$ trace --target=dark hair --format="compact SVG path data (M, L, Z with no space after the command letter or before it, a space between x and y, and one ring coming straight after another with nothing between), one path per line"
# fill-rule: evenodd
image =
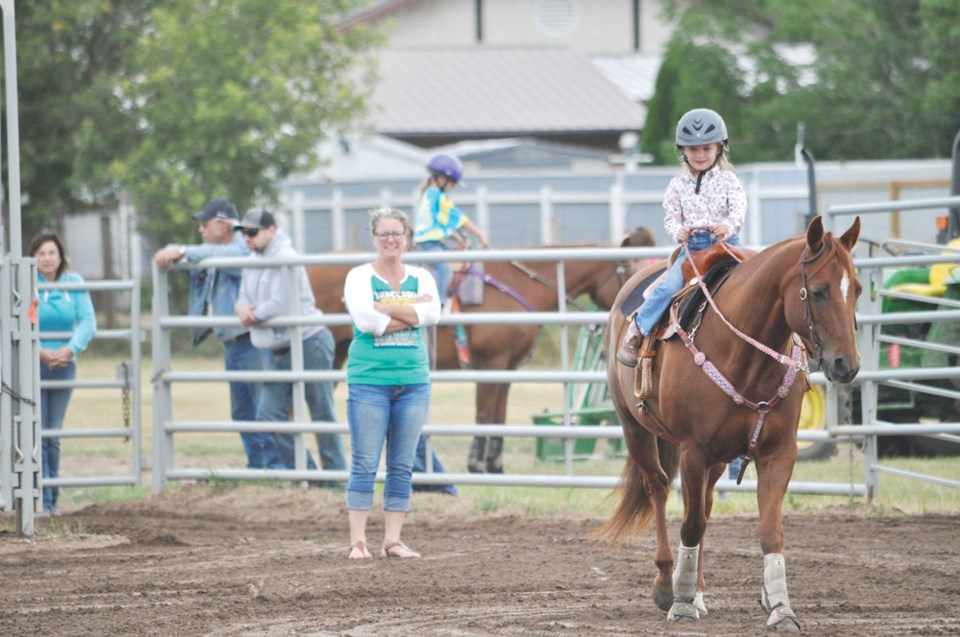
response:
M58 236L53 233L43 233L34 237L30 245L30 256L34 257L42 245L48 242L53 242L56 246L60 256L61 262L56 273L57 281L68 268L68 261L63 244Z

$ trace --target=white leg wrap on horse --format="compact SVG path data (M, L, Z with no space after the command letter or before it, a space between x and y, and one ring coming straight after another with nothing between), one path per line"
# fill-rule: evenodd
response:
M685 602L691 602L695 599L698 577L698 568L699 546L687 547L681 545L679 548L673 576L674 599Z
M678 552L673 575L673 586L674 600L673 605L668 613L668 619L677 620L682 618L699 619L700 614L694 602L697 596L699 546L687 547L680 545Z
M787 588L786 580L785 563L783 555L778 553L771 553L764 556L764 575L763 598L764 605L768 612L779 606L790 607L790 603Z
M764 585L762 591L762 604L769 614L767 624L767 628L787 629L799 632L801 628L800 624L790 605L786 582L785 562L782 554L772 553L764 556Z

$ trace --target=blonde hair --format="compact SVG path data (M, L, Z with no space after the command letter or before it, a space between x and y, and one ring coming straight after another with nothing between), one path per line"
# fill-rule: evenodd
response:
M417 198L418 201L422 200L424 194L427 189L432 185L439 188L439 184L436 183L436 176L433 174L429 174L421 183L419 187Z
M402 223L405 234L409 234L411 229L408 215L402 211L398 209L390 207L381 207L370 210L369 214L370 218L370 228L372 233L375 233L378 223L384 219L393 219L398 220Z

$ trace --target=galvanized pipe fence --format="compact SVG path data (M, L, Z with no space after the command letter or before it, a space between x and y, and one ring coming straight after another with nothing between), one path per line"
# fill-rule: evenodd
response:
M297 338L293 339L293 370L285 372L204 372L176 370L172 367L170 332L191 327L219 327L239 324L233 317L197 317L169 314L167 279L169 271L155 269L153 307L153 489L160 492L169 480L346 480L347 473L305 469L305 434L347 432L346 423L311 423L303 412L302 387L306 381L344 382L344 370L304 371ZM960 400L960 392L922 385L923 380L960 378L958 367L879 369L877 352L880 344L893 342L957 354L960 348L941 344L918 343L882 334L882 325L960 319L960 303L940 298L941 310L883 315L878 307L883 296L905 295L881 289L883 269L960 261L957 254L933 254L922 256L897 256L854 260L865 288L878 293L862 295L858 316L863 367L856 381L862 393L861 424L840 421L836 390L818 373L811 374L811 383L825 385L828 405L826 431L799 431L798 440L819 442L839 440L861 442L866 463L863 483L790 482L790 492L872 498L879 490L879 474L920 479L937 485L960 486L958 481L915 474L879 464L876 457L876 436L912 434L937 436L954 441L960 434L960 422L890 424L876 418L877 387L883 383ZM619 477L604 475L576 475L573 454L574 441L584 438L617 440L623 437L619 427L587 427L576 424L576 415L564 400L562 424L548 427L517 422L500 425L429 423L423 433L432 436L484 436L564 439L564 471L562 475L524 474L415 473L414 482L421 484L437 484L614 488ZM559 383L565 386L605 383L604 370L572 368L567 335L569 328L605 325L607 311L570 312L563 294L559 312L511 312L444 315L440 324L528 324L560 326L560 369L501 371L455 370L431 372L431 381L441 383ZM280 380L293 383L298 396L292 421L279 423L174 420L172 387L179 383L263 382ZM174 436L185 433L247 431L298 433L298 468L289 470L177 467L175 461ZM86 430L61 430L60 438L121 438L131 440L131 473L123 476L61 477L46 484L64 487L123 485L139 485L143 469L141 461L141 389L139 380L141 336L135 328L97 331L96 338L130 342L131 362L130 376L113 379L79 380L69 383L44 383L42 387L111 388L130 392L132 407L130 425ZM558 286L564 288L562 261L599 258L617 260L665 256L669 248L565 248L528 250L408 254L410 262L459 261L557 261ZM0 507L12 509L14 488L30 472L23 455L32 458L35 472L39 473L39 440L52 434L38 431L27 455L8 443L13 436L9 418L4 418L0 448ZM373 256L368 253L306 256L279 260L209 259L201 267L263 267L367 263ZM66 285L47 284L39 287L76 287L90 290L130 292L134 297L131 326L139 325L139 287L134 281L96 282ZM290 316L272 321L272 326L349 325L349 315L332 313L315 320L297 316L293 307ZM746 480L740 485L721 478L719 491L755 491L756 482ZM37 477L31 500L36 511L41 483ZM0 403L9 412L10 396L3 394ZM177 265L172 271L199 266Z
M42 486L63 487L106 486L140 486L142 473L142 386L139 379L142 360L142 345L146 335L141 329L141 297L139 281L133 279L120 281L86 281L82 283L37 283L38 292L50 290L126 293L131 295L129 327L97 330L93 340L125 343L130 359L118 364L116 376L112 378L84 379L78 378L71 381L40 381L40 389L115 389L120 397L121 411L120 421L113 426L80 429L40 430L41 438L79 439L84 438L120 439L131 443L129 448L130 470L122 475L92 475L41 479ZM69 340L73 333L43 332L43 338ZM78 369L83 365L81 357Z
M879 463L877 437L897 435L924 435L951 442L960 442L960 422L920 423L892 423L878 417L879 386L894 387L918 393L938 396L956 401L960 400L960 391L928 385L916 381L950 379L954 388L960 388L960 366L950 366L889 369L879 370L881 343L896 344L920 350L933 351L955 356L960 355L960 347L882 334L883 325L902 325L960 320L960 302L953 299L900 292L883 288L885 269L912 266L930 266L941 263L960 263L960 250L943 245L887 240L880 243L880 249L897 246L925 254L901 255L854 260L865 290L858 304L859 340L863 365L856 381L861 391L861 424L829 424L828 433L833 436L848 436L861 439L864 455L866 495L869 500L878 493L880 473L958 488L960 481L900 469ZM836 229L837 218L858 215L887 214L893 211L908 211L960 207L960 196L939 198L828 207L825 213L826 227ZM882 298L900 299L932 305L934 309L927 311L898 312L884 315L882 311Z
M233 468L207 468L175 467L172 455L174 434L193 432L282 431L288 433L346 433L345 423L315 423L296 418L290 423L238 423L230 421L175 421L169 417L171 406L165 402L170 386L176 383L283 380L297 384L306 381L345 381L345 371L304 371L296 359L292 372L211 372L177 371L170 368L168 331L190 327L236 325L235 319L169 316L163 296L166 272L155 270L154 333L155 397L154 442L154 490L161 490L168 480L197 480L214 478L238 480L345 480L346 472L291 470L253 470ZM479 436L557 438L565 439L565 469L563 475L522 474L416 473L413 481L422 484L582 487L613 488L620 480L614 476L574 475L573 444L579 438L622 439L620 427L579 427L566 403L562 425L546 427L511 423L500 425L427 424L423 433L432 436ZM481 371L475 370L433 371L432 382L483 383L606 383L604 370L571 369L566 333L570 326L604 325L608 312L569 312L562 294L559 312L517 312L444 315L440 324L518 324L559 325L563 334L560 340L562 368L554 370ZM563 289L563 260L598 259L619 260L663 256L670 250L662 248L596 249L547 249L532 250L408 254L410 262L461 261L558 261L558 284ZM827 386L829 428L824 431L799 431L800 441L860 440L875 435L872 430L846 422L838 422L837 394L820 373L812 373L811 383ZM792 481L790 492L869 497L876 493L877 484L868 482L869 472L862 483L824 483ZM284 260L257 260L257 267L364 263L373 258L369 254L302 256ZM870 355L865 355L860 380L937 377L958 372L954 369L900 370L878 370ZM270 322L273 326L340 325L350 324L348 315L326 315L316 320L291 316ZM726 491L754 491L755 481L744 481L740 486L722 478L717 488ZM251 266L250 260L212 259L203 263L204 267ZM861 325L880 325L892 319L878 315L858 314ZM885 266L884 259L875 264L859 260L857 266L865 270ZM938 319L953 318L952 314L939 313ZM951 424L945 424L943 431L952 431ZM923 312L922 321L932 319ZM876 348L861 346L872 353ZM924 425L938 431L934 425Z

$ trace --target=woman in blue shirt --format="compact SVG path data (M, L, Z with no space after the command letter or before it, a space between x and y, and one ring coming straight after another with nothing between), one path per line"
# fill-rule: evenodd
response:
M89 291L69 290L45 289L38 292L38 316L40 336L40 380L71 381L76 379L76 356L86 349L96 330L96 319ZM62 243L56 234L41 234L31 241L30 253L37 261L38 283L83 283L83 278L78 274L67 271L68 263ZM41 429L62 429L65 415L72 392L71 388L41 389ZM46 479L59 477L60 441L57 437L42 440L42 477ZM43 487L43 510L57 516L58 487ZM60 333L62 335L44 339L43 333ZM70 333L67 339L61 333Z

